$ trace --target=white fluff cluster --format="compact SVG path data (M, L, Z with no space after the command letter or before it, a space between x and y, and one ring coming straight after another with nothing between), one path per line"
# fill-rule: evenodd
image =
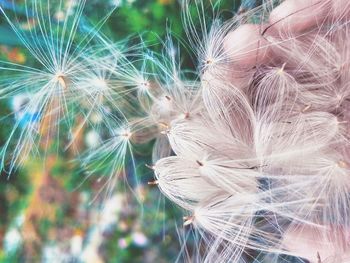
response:
M304 246L309 247L315 236L323 241L318 245L326 251L317 251L307 259L313 262L350 262L348 237L350 200L349 114L349 29L347 22L324 24L299 36L267 29L261 33L258 47L253 42L251 50L228 50L224 45L235 23L231 21L223 25L214 22L212 27L203 33L199 48L199 61L205 61L200 67L200 88L202 110L198 112L180 112L168 123L166 132L171 148L176 155L159 159L154 166L156 181L161 191L171 200L187 211L188 215L184 219L184 226L191 225L199 231L208 247L207 254L201 261L208 262L243 262L253 256L256 250L269 254L283 254L300 256L300 232L312 232ZM252 68L235 69L235 61L254 51L264 53L269 58L260 61ZM231 80L238 76L244 76L238 83ZM259 54L253 57L259 60Z

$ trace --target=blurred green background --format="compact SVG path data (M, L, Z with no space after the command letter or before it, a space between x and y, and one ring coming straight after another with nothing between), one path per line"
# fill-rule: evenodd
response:
M127 187L121 186L108 195L98 194L107 179L85 176L78 163L70 162L69 153L63 152L56 156L52 155L46 158L50 173L42 173L40 161L33 158L14 174L10 176L4 173L0 178L0 262L86 262L90 263L115 262L184 262L185 258L178 257L184 240L188 233L183 233L181 212L163 197L157 188L147 185L147 181L152 181L153 173L143 166L138 167L138 175L142 183L134 190L141 194L142 200L138 202ZM120 41L128 38L141 36L155 51L160 51L159 40L165 38L167 26L182 43L187 41L182 25L180 3L174 0L151 0L147 1L133 0L88 0L84 12L86 18L93 24L116 4L118 6L101 31L113 41ZM34 63L31 57L2 16L0 22L0 60L27 65ZM247 9L254 5L253 1L223 1L221 8L224 15L230 17L241 5ZM10 15L15 7L17 13L24 12L24 1L0 0L0 4ZM86 130L81 135L82 147L88 148L98 134L92 130ZM14 120L5 118L0 129L0 143L3 144ZM0 106L1 116L6 116L14 111L13 102L3 101ZM184 68L193 69L193 63L188 55L191 51L186 51L181 59ZM137 156L145 162L150 162L150 156ZM191 253L191 241L186 247Z

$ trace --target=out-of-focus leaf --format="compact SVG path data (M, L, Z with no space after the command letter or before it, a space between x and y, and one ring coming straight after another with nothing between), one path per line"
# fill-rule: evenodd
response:
M164 6L158 3L154 3L151 7L153 14L153 15L155 18L155 19L159 20L163 18L166 14L165 15L165 10Z
M17 36L12 30L10 27L6 26L0 26L0 44L12 46L23 46L23 44L19 38Z

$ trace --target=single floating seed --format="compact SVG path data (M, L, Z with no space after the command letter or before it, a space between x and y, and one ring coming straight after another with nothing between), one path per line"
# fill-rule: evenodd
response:
M194 219L194 216L185 216L184 218L183 216L184 224L182 225L187 226L193 223Z

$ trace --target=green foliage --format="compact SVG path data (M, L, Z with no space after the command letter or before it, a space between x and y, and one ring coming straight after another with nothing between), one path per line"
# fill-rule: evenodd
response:
M6 25L1 25L0 28L0 43L4 45L15 46L21 46L23 45L21 41L18 39L16 35L10 27Z

